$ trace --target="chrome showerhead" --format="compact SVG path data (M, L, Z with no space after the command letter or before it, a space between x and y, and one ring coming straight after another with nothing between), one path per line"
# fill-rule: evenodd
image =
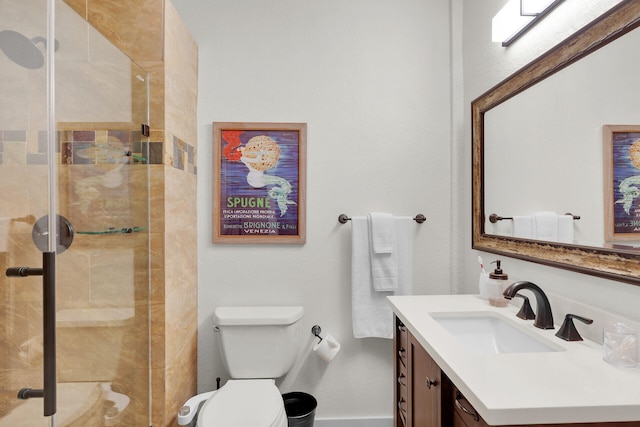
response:
M46 38L41 37L37 37L30 39L18 32L11 30L2 30L0 33L0 48L7 57L17 64L25 68L32 69L40 69L44 64L44 56L41 51L37 48L36 43L44 43L46 49ZM58 50L59 44L56 39L55 46L55 50Z

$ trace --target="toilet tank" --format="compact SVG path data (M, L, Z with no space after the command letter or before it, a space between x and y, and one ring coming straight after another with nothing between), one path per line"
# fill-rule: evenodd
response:
M224 364L231 378L279 378L288 372L293 365L300 349L301 338L299 333L302 316L304 311L302 307L296 306L264 307L250 306L252 307L218 307L214 313L214 323L218 332L219 344Z

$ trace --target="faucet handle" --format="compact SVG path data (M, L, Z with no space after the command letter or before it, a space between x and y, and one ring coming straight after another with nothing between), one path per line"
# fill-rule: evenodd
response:
M559 330L555 335L560 338L566 341L581 341L583 340L576 328L573 322L574 318L583 322L587 324L592 324L594 320L573 314L567 314L563 323Z
M515 315L518 317L525 320L530 320L535 319L535 314L532 309L528 297L521 294L517 293L516 292L515 297L519 297L524 300L519 312Z

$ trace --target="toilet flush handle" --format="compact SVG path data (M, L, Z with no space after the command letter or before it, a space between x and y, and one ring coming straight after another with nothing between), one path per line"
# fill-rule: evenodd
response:
M197 413L201 403L205 401L214 394L217 392L215 391L211 391L196 395L187 400L183 406L179 409L178 414L178 425L189 425Z

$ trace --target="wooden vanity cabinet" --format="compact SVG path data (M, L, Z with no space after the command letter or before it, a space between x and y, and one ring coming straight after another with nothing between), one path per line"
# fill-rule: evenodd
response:
M441 378L441 371L439 367L422 346L405 327L400 320L396 318L396 333L394 337L394 347L397 353L395 368L396 387L394 395L396 406L394 421L394 427L436 427L453 425L451 419L446 412L442 411L443 382ZM444 384L446 392L448 389L448 382Z
M396 316L395 321L394 348L396 352L396 361L394 367L394 373L396 380L394 395L395 406L394 417L394 427L490 427L443 372L422 346L412 335ZM554 424L534 424L518 426L519 427L640 427L640 421L632 422Z

